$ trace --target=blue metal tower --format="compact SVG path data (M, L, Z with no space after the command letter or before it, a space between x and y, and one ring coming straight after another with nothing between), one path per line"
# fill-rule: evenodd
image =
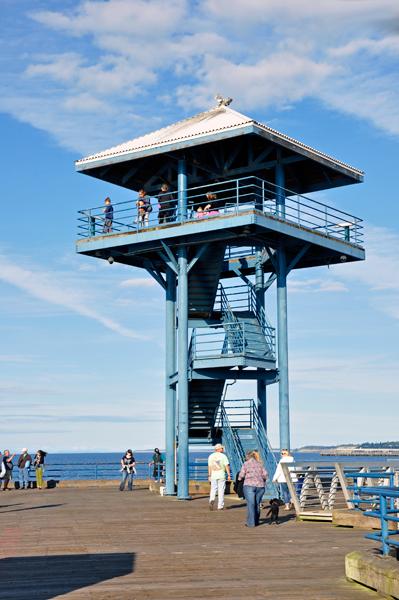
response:
M112 224L106 224L102 206L80 211L76 251L80 253L145 269L166 291L166 493L175 494L174 448L177 440L179 451L178 498L189 498L188 454L189 444L209 443L221 438L230 457L233 474L239 469L246 449L257 447L271 475L276 463L267 438L266 385L279 382L280 447L290 449L287 305L287 276L291 270L360 260L364 259L361 222L358 218L315 201L306 194L364 181L362 172L275 131L235 111L220 100L219 106L178 123L75 162L77 171L134 191L145 190L144 197L159 197L149 212L147 200L136 199L114 205ZM257 401L246 402L245 416L239 405L225 400L226 380L251 380L257 383ZM274 329L269 322L265 310L265 293L275 280L277 287L277 361Z

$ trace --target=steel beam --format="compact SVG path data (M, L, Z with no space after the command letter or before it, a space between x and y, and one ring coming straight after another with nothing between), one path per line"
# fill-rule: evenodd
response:
M281 245L276 248L277 268L277 313L278 335L278 358L279 380L279 418L280 440L280 449L290 449L289 399L288 362L288 335L287 312L287 275L286 252L285 247ZM277 208L277 213L280 218L285 218L285 189L284 167L281 163L281 149L277 153L278 163L276 166L275 178L277 187L277 194L276 198Z
M262 247L257 247L255 254L255 292L258 303L261 308L265 308L264 272L262 267L263 249ZM266 386L265 382L261 380L257 380L257 400L260 419L266 431L267 431L267 413Z
M176 323L176 275L170 267L166 268L166 280L167 284L166 293L166 363L165 367L166 373L165 398L165 443L166 465L166 495L176 495L175 484L176 477L174 455L174 446L176 434L176 393L175 388L169 386L169 378L176 372L176 331L175 327Z
M182 224L187 218L187 161L183 159L178 161L178 202L179 220Z

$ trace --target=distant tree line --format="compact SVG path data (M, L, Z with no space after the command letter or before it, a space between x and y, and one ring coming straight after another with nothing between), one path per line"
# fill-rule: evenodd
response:
M399 448L399 441L386 441L388 442L372 443L364 443L360 445L359 444L359 448L368 448L372 449L387 448L395 448L395 449Z

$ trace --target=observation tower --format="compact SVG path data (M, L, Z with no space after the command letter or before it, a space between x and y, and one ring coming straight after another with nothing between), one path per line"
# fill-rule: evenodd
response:
M172 125L77 161L76 171L136 192L143 188L151 200L152 211L135 199L113 205L112 228L104 228L104 205L79 211L76 252L146 270L166 292L166 373L165 377L166 465L166 494L176 494L182 500L189 498L189 444L207 444L222 440L235 477L243 461L247 449L257 447L270 475L274 472L275 460L267 435L266 386L278 383L280 448L290 448L287 306L287 277L292 270L361 260L365 259L361 219L315 201L314 192L362 182L364 173L230 109L230 101L217 96L219 106ZM256 399L240 403L226 400L227 380L246 380L256 382ZM277 288L277 336L265 313L265 293L276 280ZM274 484L268 481L269 494L275 495ZM166 183L168 196L158 198ZM178 474L174 457L176 446L178 450Z

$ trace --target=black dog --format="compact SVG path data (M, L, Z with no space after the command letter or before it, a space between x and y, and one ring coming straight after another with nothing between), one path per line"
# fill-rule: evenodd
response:
M275 498L274 498L270 500L270 508L266 516L270 516L270 520L269 524L271 524L274 522L277 524L279 524L278 518L279 514L279 500Z

